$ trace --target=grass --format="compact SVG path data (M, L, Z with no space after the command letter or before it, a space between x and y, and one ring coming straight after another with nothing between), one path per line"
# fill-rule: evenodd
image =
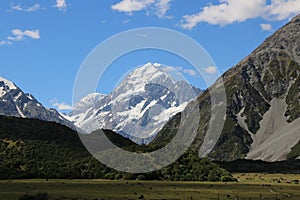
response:
M0 180L0 199L11 200L17 199L27 193L32 195L45 192L49 194L51 199L86 199L99 200L103 199L107 200L136 199L152 199L154 200L169 199L187 200L192 199L196 200L201 199L285 199L296 200L300 199L300 184L296 184L295 180L300 180L300 175L266 174L235 174L233 175L241 181L238 183L225 183L203 182L182 182L160 181L132 181L120 180L116 181L102 180L50 180L48 181L39 179L29 180Z

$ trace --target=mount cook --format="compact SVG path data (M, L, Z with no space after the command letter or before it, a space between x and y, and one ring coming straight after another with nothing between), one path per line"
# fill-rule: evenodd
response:
M73 122L75 125L88 133L100 129L110 129L139 144L148 143L155 137L157 132L161 129L168 120L177 113L182 111L189 102L194 99L200 94L201 90L192 86L184 80L173 76L168 72L166 67L157 63L149 63L137 68L129 73L118 85L113 92L107 95L96 93L90 94L81 99L76 105L74 109L66 118Z

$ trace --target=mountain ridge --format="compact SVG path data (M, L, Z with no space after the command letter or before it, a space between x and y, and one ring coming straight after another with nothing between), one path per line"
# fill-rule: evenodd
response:
M286 159L287 155L298 142L300 138L299 132L300 128L299 118L300 114L299 98L300 72L300 30L300 14L294 18L286 25L269 37L247 57L222 75L227 97L227 109L225 123L222 133L215 146L208 156L212 159L228 161L239 159L247 157L253 159L261 159L267 161L277 161ZM208 89L198 97L199 108L201 117L198 133L193 143L194 148L199 149L203 143L203 139L208 127L209 118L211 117L210 108L211 104ZM175 117L169 121L153 141L159 141L168 140L173 137L177 130L180 117ZM289 141L284 137L276 140L276 135L280 135L281 131L275 130L267 138L261 137L258 135L267 136L266 131L271 128L265 122L274 122L280 121L285 124L287 130L292 129L289 133L282 131L282 134L293 136ZM270 113L275 113L278 106L283 108L272 120ZM215 82L211 87L217 87ZM268 141L271 136L275 139Z
M59 112L52 108L48 109L43 106L33 95L24 93L21 89L12 82L4 78L0 77L0 115L4 115L25 118L34 118L46 121L51 121L59 123L67 126L75 130L76 130L75 126L61 115Z
M196 97L202 91L194 87L179 77L173 77L167 70L171 69L157 63L148 63L137 68L130 72L121 80L116 88L110 93L106 95L98 93L90 94L80 100L71 113L66 117L76 125L84 130L88 133L100 129L110 129L126 137L139 144L148 143L154 138L156 134L168 119L178 112L182 111L189 101Z

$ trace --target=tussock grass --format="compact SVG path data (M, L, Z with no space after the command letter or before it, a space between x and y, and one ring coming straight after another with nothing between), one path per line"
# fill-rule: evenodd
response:
M196 182L183 182L161 181L135 181L119 180L115 181L105 180L54 180L52 179L48 181L40 179L28 180L0 180L0 199L12 200L17 199L23 195L28 194L37 194L47 192L51 199L108 199L112 200L129 199L138 199L140 198L157 200L166 199L180 199L184 200L193 199L274 199L285 199L296 200L300 199L300 184L294 180L300 180L300 175L286 174L256 174L234 174L234 177L241 181L237 183Z

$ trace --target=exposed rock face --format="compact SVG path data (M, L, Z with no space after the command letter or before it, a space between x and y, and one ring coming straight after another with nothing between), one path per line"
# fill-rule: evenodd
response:
M227 112L225 124L221 135L214 149L209 155L210 158L218 160L234 160L239 158L260 159L267 161L271 161L284 160L293 147L297 144L300 139L300 72L300 15L293 19L287 24L270 37L259 47L247 57L235 66L226 72L222 77L225 85L227 98ZM204 91L198 98L201 118L200 121L199 133L194 142L194 147L199 148L203 141L203 137L207 131L210 114L210 100L208 91ZM173 133L178 123L178 119L172 119L164 128L154 141L162 140L167 136L161 136L169 133Z
M96 93L88 95L81 100L75 108L73 112L66 117L73 122L79 127L88 133L100 129L110 129L128 138L137 143L149 143L168 120L177 113L182 111L188 103L199 95L201 91L183 80L176 80L171 74L167 73L165 66L157 63L147 63L129 73L119 84L112 93L107 95Z
M58 112L54 109L47 109L40 103L30 94L26 94L12 82L0 77L0 115L4 115L11 116L26 118L33 118L42 120L47 121L51 121L59 123L75 129L74 125L66 119Z

